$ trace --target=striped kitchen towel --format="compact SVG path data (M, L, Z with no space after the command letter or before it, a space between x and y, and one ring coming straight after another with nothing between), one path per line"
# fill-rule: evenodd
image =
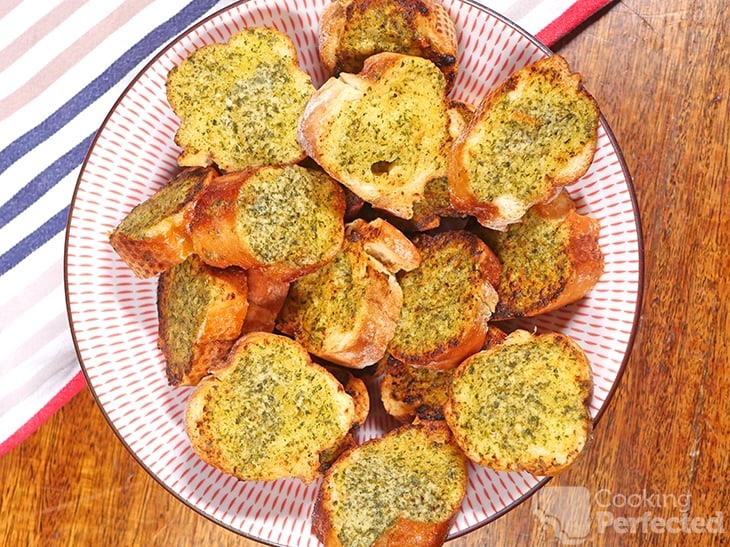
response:
M3 0L0 4L0 306L0 456L18 444L82 388L84 384L69 331L63 285L64 230L73 191L81 164L98 128L124 88L155 54L183 30L231 3L230 1L194 0L184 3L172 0ZM607 4L611 0L491 0L483 3L514 21L550 45Z

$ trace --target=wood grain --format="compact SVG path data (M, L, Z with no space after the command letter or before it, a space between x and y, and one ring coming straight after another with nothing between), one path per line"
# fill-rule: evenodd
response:
M675 517L708 517L730 509L730 487L725 475L730 467L730 370L728 366L730 250L728 202L730 195L730 4L724 0L629 0L614 4L555 48L582 74L587 88L595 95L622 148L635 182L644 229L645 259L644 309L634 349L618 391L595 431L593 446L575 466L549 483L541 495L556 495L555 487L583 487L590 494L592 525L586 544L627 545L718 545L730 542L730 516L724 534L650 533L629 533L614 525L600 530L599 512L610 511L616 517L638 518L647 511L666 520ZM257 545L214 524L181 504L142 470L107 425L89 392L85 390L22 444L0 460L0 545ZM455 546L557 544L552 527L542 528L531 499L497 521L450 543Z

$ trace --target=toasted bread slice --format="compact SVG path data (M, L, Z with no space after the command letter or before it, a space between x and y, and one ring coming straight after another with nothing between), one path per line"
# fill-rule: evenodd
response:
M355 419L354 403L341 384L321 366L312 363L306 351L294 341L286 337L269 333L250 333L240 338L229 354L226 364L200 383L189 401L186 413L186 429L195 452L206 462L242 480L271 480L287 477L297 477L308 483L320 475L320 457L340 445L351 429Z
M192 217L194 206L198 196L202 193L217 173L213 168L186 169L179 173L152 196L135 207L121 222L110 235L109 239L112 246L137 277L144 278L152 277L185 260L192 253L192 245L188 225Z
M426 422L415 425L403 426L378 439L371 440L342 454L326 473L315 504L312 527L316 535L326 547L395 546L438 546L443 544L465 494L467 477L466 461L445 424L436 422Z
M341 187L323 172L296 166L274 166L227 174L218 178L198 200L190 227L194 250L205 262L218 267L236 265L245 269L256 268L277 281L290 281L320 267L333 258L341 246L344 235L344 195Z
M453 370L436 370L420 367L414 367L400 362L388 355L382 362L381 372L382 378L380 389L381 398L386 412L401 422L410 423L416 418L423 420L444 420L444 409L448 396ZM493 325L489 325L485 342L482 349L486 349L503 342L507 335Z
M183 166L205 166L215 163L222 171L233 171L266 165L296 163L306 156L296 139L297 122L314 89L307 73L299 68L294 44L286 35L272 28L247 28L232 36L227 44L210 44L196 50L169 73L167 80L167 98L181 122L174 141L184 149L178 160Z
M408 239L380 219L371 225L361 221L348 225L345 246L332 261L320 269L292 283L277 325L280 331L292 335L311 353L325 360L352 368L363 368L376 362L382 357L393 334L402 303L402 292L393 274L368 249L377 249L393 269L405 266L411 269L418 265L419 254ZM401 249L405 258L399 262L398 255Z
M454 143L449 158L449 182L452 204L457 209L476 216L483 226L500 230L520 220L530 206L549 200L557 188L571 184L583 175L591 164L596 147L599 112L595 101L582 87L580 75L571 73L567 61L555 54L518 71L482 100L474 117Z
M518 317L528 317L554 310L582 298L598 281L603 272L604 260L599 245L600 224L598 220L576 213L575 205L566 192L562 191L555 199L548 203L535 206L527 212L521 223L510 226L508 230L504 232L482 230L486 240L503 264L502 275L497 290L500 299L492 319L496 321Z
M480 350L486 338L487 324L499 298L491 283L499 279L500 264L490 249L474 234L461 230L441 232L435 235L417 234L412 241L421 253L422 263L416 270L399 275L399 281L403 291L403 303L395 334L388 347L389 353L398 360L410 365L442 369L454 368L466 357Z
M248 309L243 327L243 333L254 332L273 332L276 320L287 296L290 283L275 280L258 269L251 269L247 272L248 294Z
M322 168L364 200L401 218L411 218L412 204L421 199L426 181L446 174L446 160L449 144L447 107L443 74L429 61L421 58L391 53L380 53L366 60L363 70L357 75L342 73L339 78L331 78L311 98L300 121L299 140L306 151Z
M392 52L428 58L443 72L448 89L452 88L458 69L456 33L454 24L444 7L433 0L334 0L325 7L321 17L319 36L320 58L331 75L338 76L341 72L358 73L367 58L380 52Z
M446 419L457 441L468 457L477 463L497 470L524 471L539 475L554 475L574 462L589 440L592 424L588 406L592 389L592 377L588 359L579 346L567 336L555 333L538 335L519 330L514 332L500 345L476 354L465 361L454 371L450 396L445 409Z
M235 341L241 334L248 307L246 273L238 268L222 270L206 265L197 256L192 255L183 262L162 273L159 277L157 295L158 323L158 345L165 357L167 377L171 385L195 385L213 368L220 365Z

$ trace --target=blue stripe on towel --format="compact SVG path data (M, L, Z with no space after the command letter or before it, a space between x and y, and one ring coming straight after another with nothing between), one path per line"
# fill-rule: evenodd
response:
M49 138L72 120L81 112L116 84L143 60L164 43L180 33L215 5L218 0L193 0L174 16L154 29L134 45L103 72L72 98L42 122L11 143L0 152L0 173L4 172L14 163L34 148Z
M28 256L60 232L65 228L69 211L69 207L67 206L57 213L33 232L24 238L6 252L0 256L0 276L4 274L16 266Z
M0 229L23 211L28 208L82 162L94 136L93 132L73 148L60 157L35 177L18 192L5 203L0 206Z

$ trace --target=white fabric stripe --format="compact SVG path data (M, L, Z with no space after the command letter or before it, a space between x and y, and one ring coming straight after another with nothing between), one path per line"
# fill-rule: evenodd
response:
M29 379L35 382L29 381L22 385L15 394L23 397L16 404L11 407L0 410L0 443L6 440L25 424L58 394L60 390L70 382L79 371L75 353L67 351L68 342L64 336L59 336L46 346L44 355L37 355L35 360L24 362L24 367L30 370L35 370L40 374Z
M62 316L65 312L65 296L63 286L59 285L47 295L35 301L34 305L30 307L8 324L4 325L0 333L0 348L2 348L2 361L0 361L0 373L3 377L3 382L0 382L0 400L6 388L5 381L5 374L8 369L14 368L23 369L17 366L18 360L17 356L13 359L14 354L19 348L23 347L32 352L32 348L27 345L27 341L35 339L37 331L42 330L51 321L56 321L60 313L63 320L57 323L57 331L68 331L68 321ZM37 342L39 347L43 345L44 340L40 338Z
M4 48L24 33L31 26L64 0L43 0L42 2L34 1L26 1L22 3L0 20L0 49Z
M0 293L0 307L3 311L0 321L0 333L4 326L15 320L15 318L34 305L37 300L45 296L55 289L63 275L63 258L59 256L54 260L49 261L51 266L39 272L37 276L31 276L23 280L23 284L14 287L10 290Z
M539 2L535 3L534 8L521 19L521 25L530 32L536 33L557 18L576 2L573 0L548 0L550 1Z
M108 0L103 5L103 9L91 2L81 7L67 18L26 52L12 65L0 74L5 83L0 91L0 98L5 97L25 83L40 70L42 70L48 62L78 39L85 31L92 28L125 0Z
M64 243L65 233L59 233L48 241L17 266L11 269L0 277L0 293L4 295L8 294L13 295L19 287L23 287L28 280L36 276L38 272L42 271L48 267L48 265L64 256ZM63 283L62 273L59 274L58 285ZM0 359L2 359L2 352L0 352Z

